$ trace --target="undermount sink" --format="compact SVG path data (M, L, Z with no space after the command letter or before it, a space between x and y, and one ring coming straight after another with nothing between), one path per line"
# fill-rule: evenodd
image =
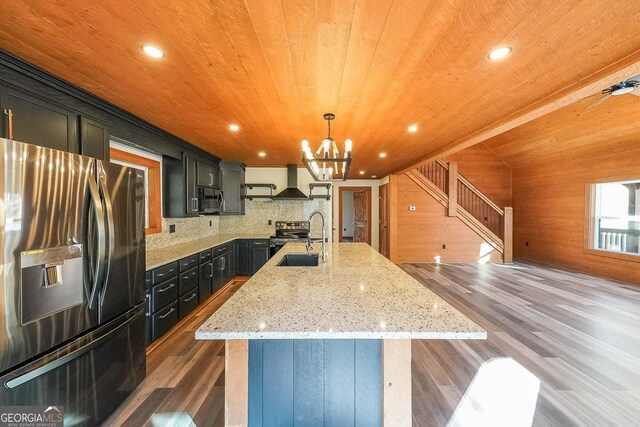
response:
M310 254L306 253L301 254L286 254L280 261L276 266L318 266L319 254L315 253Z

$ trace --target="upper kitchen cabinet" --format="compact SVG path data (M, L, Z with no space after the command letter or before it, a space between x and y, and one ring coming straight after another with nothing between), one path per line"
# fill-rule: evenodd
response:
M0 86L0 107L3 113L2 128L2 136L18 141L70 152L78 153L78 135L77 116L76 112L60 107L28 93L4 86Z
M223 198L223 203L221 213L223 215L240 215L245 213L245 200L242 196L242 187L245 182L245 170L244 165L237 163L222 161L220 164L220 181Z
M197 161L197 185L200 186L213 188L218 189L220 188L219 175L219 167L216 165L201 161Z
M164 217L187 217L199 215L198 196L198 187L211 187L219 185L218 171L219 167L216 162L202 160L184 152L182 161L168 156L163 156L163 189ZM200 185L203 181L208 185Z
M181 217L197 216L198 214L196 181L197 183L197 161L192 157L185 154L182 160L177 159L167 156L163 156L163 216L172 218Z
M80 154L102 160L109 160L109 130L106 124L94 119L84 116L80 116Z

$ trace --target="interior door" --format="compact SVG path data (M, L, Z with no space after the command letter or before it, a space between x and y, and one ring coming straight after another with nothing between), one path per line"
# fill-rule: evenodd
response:
M389 256L389 217L388 194L388 185L386 184L379 187L379 250L381 254L388 258Z
M369 214L369 207L368 192L364 191L358 191L353 194L354 204L354 242L363 242L370 243L369 228L368 220Z
M144 230L145 204L144 173L140 170L106 162L98 161L99 186L104 205L107 235L107 263L104 282L100 299L100 323L106 321L123 313L144 300L145 296L145 241Z

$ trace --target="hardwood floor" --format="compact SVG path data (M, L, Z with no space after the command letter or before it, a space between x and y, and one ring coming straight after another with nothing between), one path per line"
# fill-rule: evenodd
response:
M413 426L445 426L449 421L483 365L494 358L511 358L541 381L534 419L535 426L636 426L640 417L640 289L585 275L527 264L517 263L512 266L494 265L451 265L403 264L402 268L487 330L487 341L412 341L413 403ZM104 425L156 426L177 425L220 426L224 424L224 346L222 341L194 341L194 330L246 281L241 279L234 282L150 352L147 359L147 379Z

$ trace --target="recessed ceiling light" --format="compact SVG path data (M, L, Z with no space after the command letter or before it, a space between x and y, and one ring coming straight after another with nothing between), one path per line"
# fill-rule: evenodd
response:
M417 132L418 128L418 126L417 124L413 124L408 127L408 132L414 133Z
M371 178L377 178L377 176L375 175L371 175Z
M261 151L261 152L258 153L259 157L265 157L266 155L266 153Z
M384 152L381 152L379 155L379 157L384 158L388 155Z
M366 172L362 170L358 173L361 175L364 175L365 173Z
M511 47L505 47L507 46L503 47L500 47L495 49L489 53L488 58L492 60L497 60L501 59L505 57L511 53L512 49Z
M235 124L231 124L230 126L229 124L229 129L232 131L236 132L237 131L240 129L239 125Z
M154 58L159 59L163 58L165 55L163 51L156 47L151 45L144 45L142 48L145 53L149 56Z

